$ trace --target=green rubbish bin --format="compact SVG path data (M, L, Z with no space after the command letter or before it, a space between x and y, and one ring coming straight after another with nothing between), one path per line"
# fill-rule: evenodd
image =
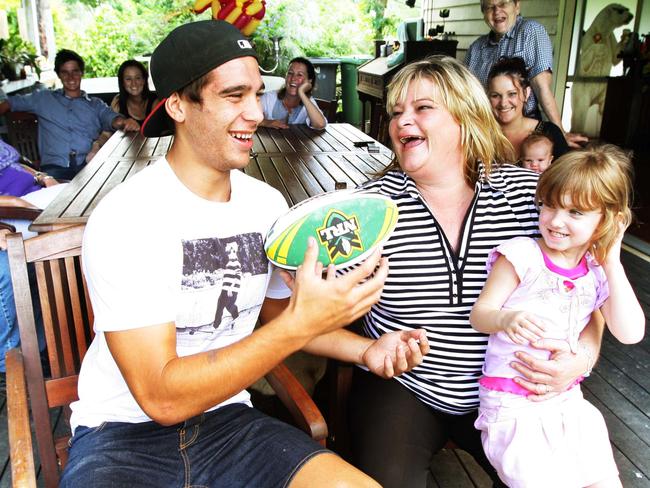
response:
M373 58L372 56L360 54L347 57L342 57L340 61L341 65L342 104L343 114L343 121L354 125L357 127L361 127L362 104L358 97L357 88L357 67Z

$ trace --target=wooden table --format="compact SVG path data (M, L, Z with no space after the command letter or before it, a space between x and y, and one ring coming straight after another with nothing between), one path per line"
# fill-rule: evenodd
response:
M248 174L268 183L283 194L290 206L308 197L343 186L351 188L371 178L387 166L392 158L392 152L350 124L329 124L325 131L315 131L301 125L284 130L260 128L255 135L251 161L244 171ZM85 223L100 200L114 187L167 153L174 137L145 138L135 133L116 132L101 149L94 158L70 183L30 226L33 231L44 232L71 225Z

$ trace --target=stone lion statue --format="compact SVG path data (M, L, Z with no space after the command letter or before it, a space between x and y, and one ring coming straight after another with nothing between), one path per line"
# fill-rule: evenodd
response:
M632 20L633 15L628 8L620 4L612 3L602 9L582 36L576 77L603 77L609 75L612 67L618 64L621 60L617 57L627 41L628 30L617 43L613 30L627 24ZM587 133L587 112L592 105L598 105L598 113L602 118L606 91L606 82L595 82L577 81L573 83L571 98L572 109L571 132ZM597 136L597 134L586 134L592 136Z

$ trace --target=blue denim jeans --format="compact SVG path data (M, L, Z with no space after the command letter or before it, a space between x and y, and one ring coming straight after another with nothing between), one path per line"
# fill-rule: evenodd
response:
M0 250L0 372L6 372L5 355L8 350L17 346L20 344L20 337L9 265L8 254L6 250ZM42 318L34 271L30 265L28 272L32 293L32 297L39 344L41 352L45 347L45 342L42 325Z
M162 488L181 487L257 488L268 487L286 487L304 463L315 455L328 451L297 429L243 404L232 404L198 416L176 425L165 427L153 422L135 424L108 422L94 428L78 427L71 441L69 457L59 488L150 487Z

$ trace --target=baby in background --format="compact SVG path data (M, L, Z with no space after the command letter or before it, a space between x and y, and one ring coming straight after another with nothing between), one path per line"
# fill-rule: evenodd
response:
M521 161L524 168L532 170L538 173L544 172L551 164L553 157L553 143L550 138L543 134L538 132L533 132L522 142L521 149Z

